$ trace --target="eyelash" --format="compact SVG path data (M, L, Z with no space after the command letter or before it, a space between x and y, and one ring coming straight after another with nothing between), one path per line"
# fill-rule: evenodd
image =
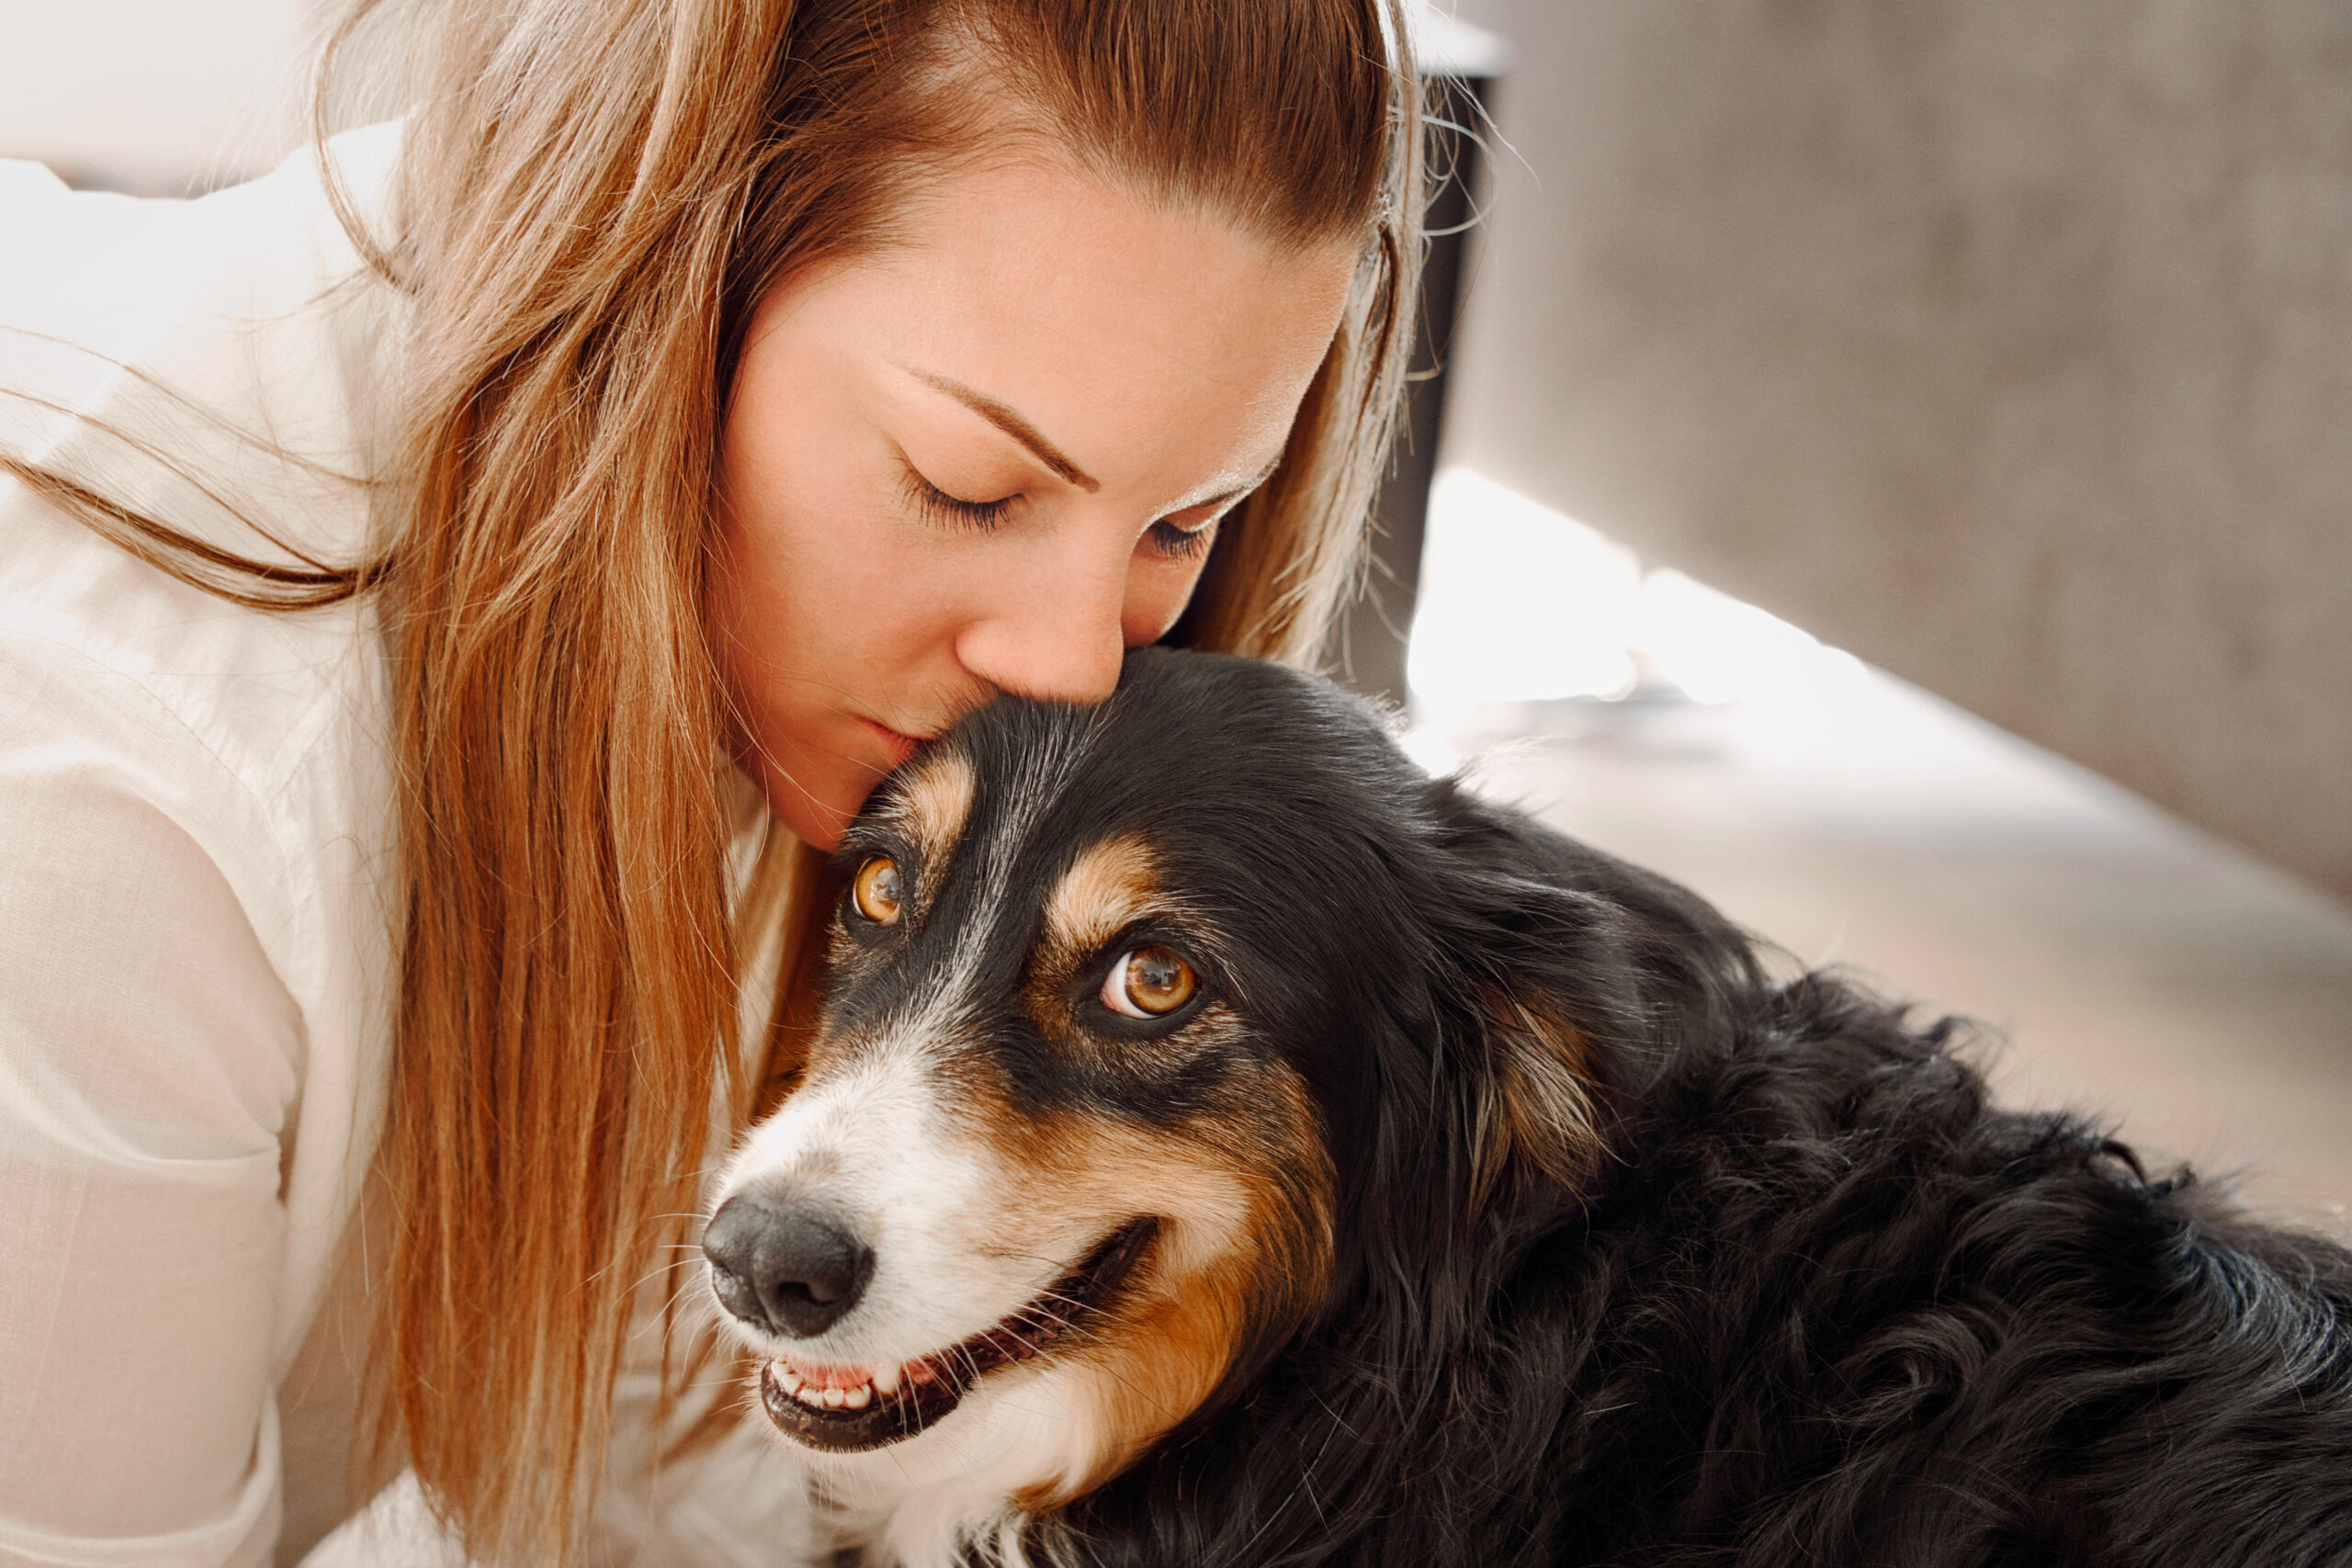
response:
M908 489L917 507L935 525L988 532L999 526L1011 508L1012 497L984 502L968 501L945 493L910 467L908 473ZM1208 548L1215 530L1215 520L1188 530L1164 520L1153 522L1147 533L1156 551L1166 558L1179 560L1194 558Z
M1001 524L1010 508L1012 497L976 502L950 495L926 480L910 468L908 471L908 489L916 505L930 521L944 525L989 531Z
M1182 528L1164 520L1153 523L1148 532L1155 549L1166 558L1180 560L1193 558L1207 551L1215 530L1214 521L1191 529Z

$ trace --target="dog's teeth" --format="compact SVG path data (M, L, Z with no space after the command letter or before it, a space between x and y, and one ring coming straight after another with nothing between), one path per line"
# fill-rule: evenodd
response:
M797 1393L803 1384L803 1379L795 1370L780 1362L775 1364L775 1378L780 1387L787 1393Z
M874 1391L870 1385L862 1385L848 1392L842 1401L843 1407L850 1409L861 1409L866 1407L873 1396Z
M838 1409L842 1407L848 1398L842 1389L830 1387L823 1391L823 1403L828 1408Z
M896 1393L899 1386L900 1370L896 1363L876 1375L872 1386L880 1394L886 1397Z

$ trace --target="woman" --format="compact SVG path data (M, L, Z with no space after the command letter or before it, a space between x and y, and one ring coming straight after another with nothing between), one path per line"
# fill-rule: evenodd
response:
M407 1462L485 1559L551 1561L592 1490L631 1317L662 1303L707 1149L788 1073L809 971L798 942L832 840L883 771L993 692L1098 701L1125 648L1163 637L1301 662L1314 657L1349 575L1398 381L1416 245L1416 108L1391 0L451 1L425 30L408 116L186 208L3 187L0 637L0 1560L121 1563L289 1562L345 1507L341 1369L366 1368L362 1448L377 1472ZM323 1307L337 1258L368 1310Z

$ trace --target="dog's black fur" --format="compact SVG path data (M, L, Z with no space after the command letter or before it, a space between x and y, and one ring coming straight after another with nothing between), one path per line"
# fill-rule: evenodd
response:
M1838 977L1773 978L1747 937L1692 894L1415 771L1364 707L1323 683L1240 659L1148 651L1131 657L1120 694L1095 711L1000 702L958 732L983 781L1016 778L1024 750L1082 734L1088 759L1069 831L1148 830L1174 882L1222 924L1232 953L1221 983L1309 1085L1339 1168L1339 1253L1319 1314L1247 1355L1218 1398L1102 1489L1031 1529L1037 1556L1106 1568L1238 1565L1873 1565L2352 1563L2352 1255L2324 1241L2259 1227L2183 1173L2152 1179L2131 1151L2080 1118L1998 1111L1946 1023L1924 1027ZM1480 1168L1500 1112L1498 999L1569 1022L1587 1046L1600 1154L1581 1180L1521 1147L1496 1176Z

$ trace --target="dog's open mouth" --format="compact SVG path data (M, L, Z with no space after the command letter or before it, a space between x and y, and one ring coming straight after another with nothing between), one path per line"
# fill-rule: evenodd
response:
M829 1370L803 1369L783 1357L762 1366L757 1382L764 1411L780 1430L808 1446L837 1451L874 1449L910 1438L950 1413L984 1376L1005 1366L1029 1360L1086 1325L1122 1283L1157 1231L1157 1222L1146 1217L1115 1231L1081 1263L1025 1306L978 1335L896 1367L865 1375L864 1380L844 1388L842 1375Z

